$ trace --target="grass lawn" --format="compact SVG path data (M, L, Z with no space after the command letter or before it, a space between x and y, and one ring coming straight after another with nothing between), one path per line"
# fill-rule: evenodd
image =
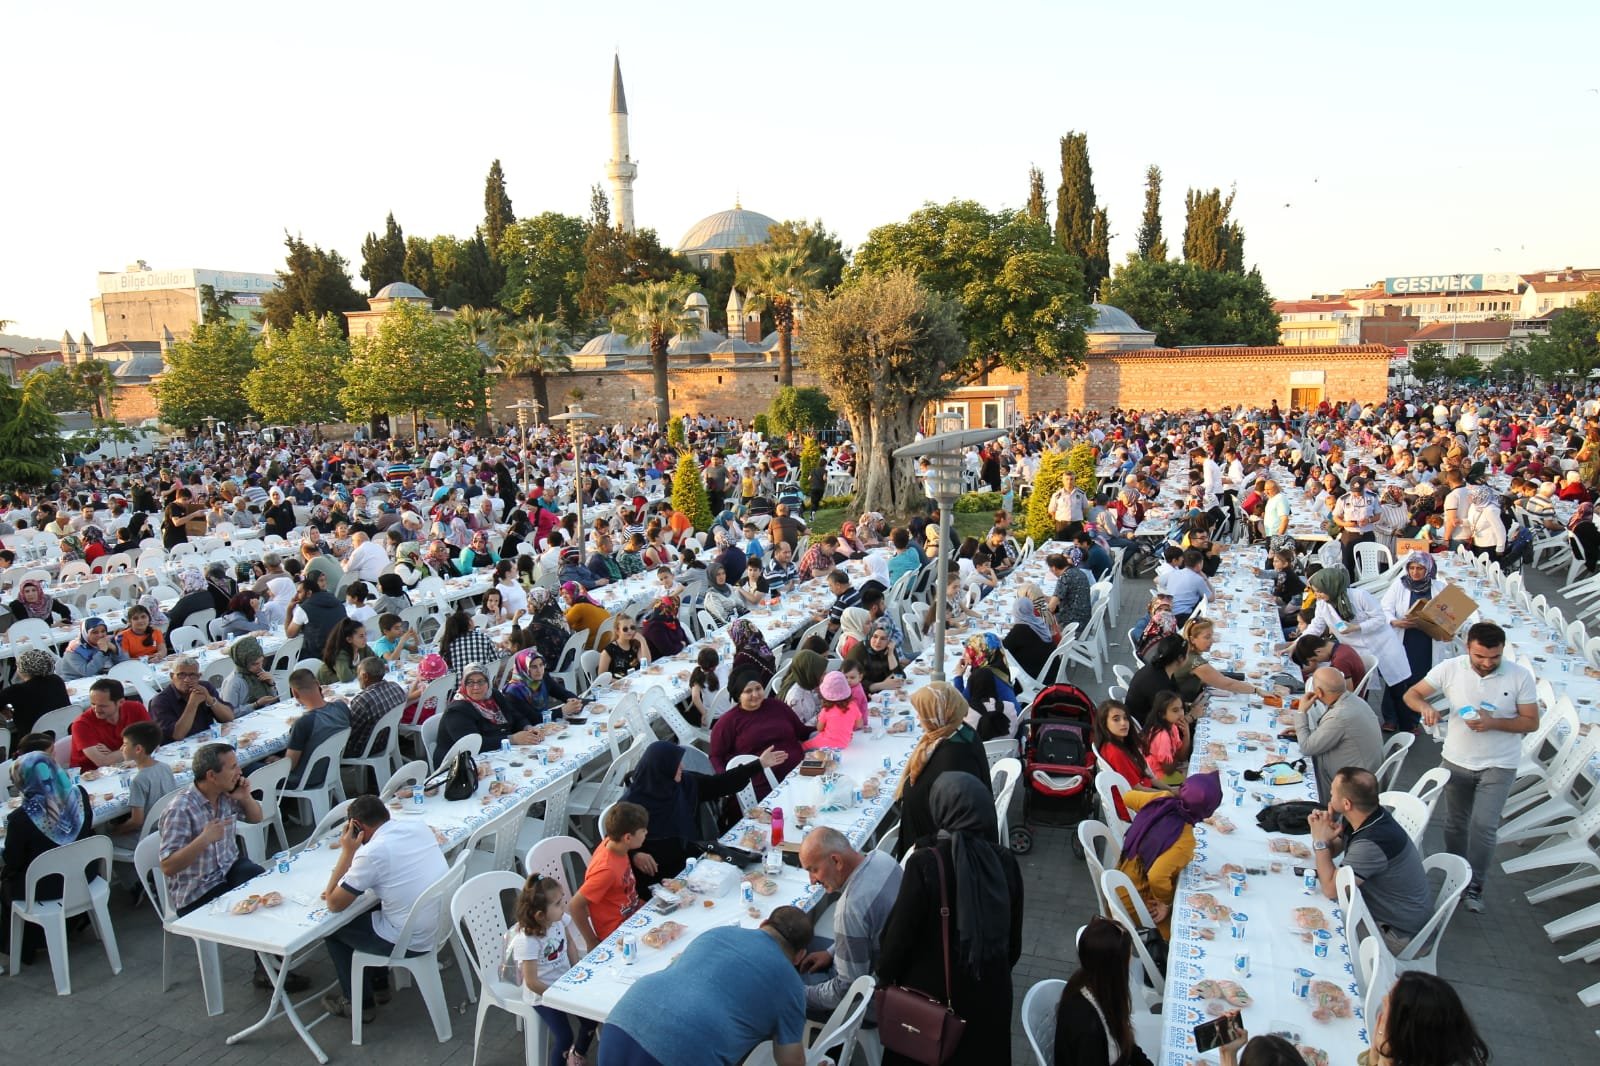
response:
M977 513L956 513L952 515L954 534L958 542L968 536L983 537L990 528L992 517L988 512ZM838 531L844 521L853 519L856 515L846 508L820 509L808 523L811 533L815 535Z

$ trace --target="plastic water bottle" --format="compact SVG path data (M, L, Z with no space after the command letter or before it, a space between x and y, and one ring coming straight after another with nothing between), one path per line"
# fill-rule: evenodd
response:
M782 807L773 807L771 814L771 843L774 848L782 846L784 840L784 816Z

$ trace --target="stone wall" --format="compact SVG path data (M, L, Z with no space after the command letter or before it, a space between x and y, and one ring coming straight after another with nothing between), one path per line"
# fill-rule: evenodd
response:
M776 364L760 363L749 365L710 365L672 368L669 372L670 408L676 414L695 414L747 420L767 410L779 388ZM608 421L635 422L655 417L653 373L648 369L608 368L573 371L552 376L547 386L550 405L558 411L574 401ZM534 399L531 383L524 377L510 381L496 380L492 397L499 418L510 418L504 407L525 398ZM817 386L816 378L796 365L793 383L798 387ZM582 401L575 401L570 394L573 389L582 390Z
M104 338L97 336L94 341L98 345L123 341L148 341L161 339L163 327L170 329L176 339L187 339L198 320L197 293L189 288L102 294L91 301L92 314L103 319Z

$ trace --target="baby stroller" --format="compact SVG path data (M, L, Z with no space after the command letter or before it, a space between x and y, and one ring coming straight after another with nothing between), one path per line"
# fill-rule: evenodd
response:
M1014 853L1025 854L1033 847L1033 835L1027 824L1032 818L1048 824L1073 828L1092 811L1095 793L1092 787L1096 761L1091 740L1094 704L1083 690L1069 683L1057 683L1042 690L1018 724L1024 780L1021 824L1010 827L1009 846ZM1071 847L1081 856L1081 846L1074 832Z

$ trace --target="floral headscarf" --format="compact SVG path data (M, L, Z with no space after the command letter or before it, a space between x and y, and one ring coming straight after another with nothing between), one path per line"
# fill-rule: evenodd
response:
M207 585L205 577L198 569L187 568L178 572L175 579L180 592L185 595L203 590Z
M1070 567L1075 568L1079 567L1083 564L1084 554L1082 549L1074 545L1065 548L1062 554L1067 558Z
M36 647L22 652L17 661L18 670L31 678L38 678L47 676L55 672L56 660L50 652Z
M1407 555L1401 573L1401 580L1405 588L1413 593L1430 594L1436 573L1436 564L1429 552L1413 551ZM1413 564L1423 565L1425 572L1424 577L1419 581L1414 580L1409 576L1408 569Z
M529 614L536 617L545 612L552 604L552 596L549 590L541 586L535 586L527 591Z
M83 543L77 535L69 534L59 538L61 557L62 562L81 560L83 549Z
M1595 513L1595 505L1591 502L1583 502L1578 506L1577 510L1567 525L1567 530L1576 531L1583 523L1592 521Z
M105 547L105 538L103 530L95 524L88 524L79 532L86 545L99 545Z
M450 559L448 549L444 541L439 539L435 539L429 542L427 549L423 556L423 562L437 570L450 568Z
M485 667L477 663L472 663L465 667L458 685L457 698L473 706L486 721L498 726L505 726L506 718L493 698L492 691L487 698L480 700L468 695L467 680L474 676L481 676L492 682L492 675Z
M28 618L48 618L52 612L53 602L51 598L45 594L43 585L38 579L30 579L21 583L18 589L18 602L22 604ZM25 594L30 587L37 591L39 599L30 603Z
M568 581L561 584L561 592L567 596L570 605L587 604L599 606L588 594L581 584L575 581Z
M739 659L752 660L764 670L769 679L776 668L774 656L763 636L755 626L746 619L741 618L734 621L730 626L728 632L734 647L736 663Z
M78 789L72 786L67 775L46 752L30 752L20 757L12 767L12 783L22 795L22 808L36 827L58 846L67 844L78 838L84 826L86 810Z
M513 671L518 682L530 692L539 686L530 677L531 663L535 660L545 662L544 656L541 651L535 648L526 648L513 655Z
M963 646L963 658L972 668L988 665L993 657L999 653L1001 643L993 633L977 633L967 639Z

